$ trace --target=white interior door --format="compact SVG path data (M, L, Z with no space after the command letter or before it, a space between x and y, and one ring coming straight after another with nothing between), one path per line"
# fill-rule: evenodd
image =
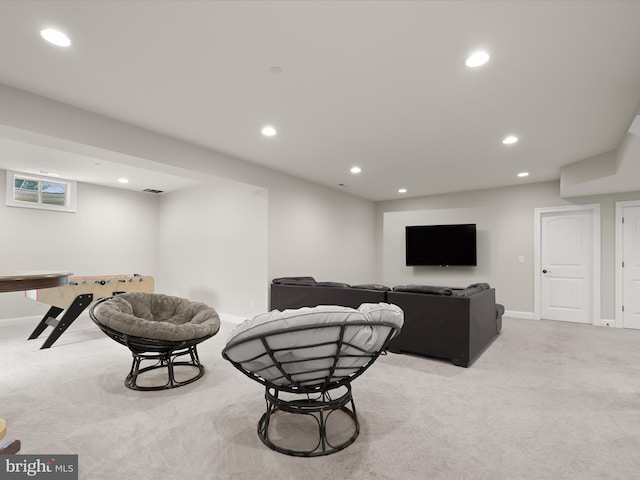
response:
M584 323L593 323L593 297L594 293L593 272L594 255L593 234L593 212L589 210L543 212L540 224L541 233L540 242L540 311L542 319L559 320Z
M640 329L640 206L628 206L623 208L622 238L622 260L623 264L622 271L622 327Z

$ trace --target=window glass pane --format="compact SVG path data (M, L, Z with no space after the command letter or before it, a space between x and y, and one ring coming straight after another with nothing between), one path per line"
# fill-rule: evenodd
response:
M38 196L39 182L30 180L20 179L16 178L15 181L14 195L14 199L18 201L38 203Z
M68 212L76 212L76 182L74 181L59 179L52 179L32 174L24 174L17 172L7 171L6 186L6 205L14 207L30 208Z
M62 184L43 181L42 184L42 204L65 206L66 190L66 185Z

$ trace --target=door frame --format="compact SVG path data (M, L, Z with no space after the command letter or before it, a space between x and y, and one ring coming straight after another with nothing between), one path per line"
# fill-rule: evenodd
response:
M623 256L623 228L622 224L623 210L626 207L640 207L640 200L635 200L631 201L620 201L615 203L615 283L615 327L619 328L623 328L623 312L622 312L624 283L622 266Z
M542 278L541 271L542 267L541 262L541 252L542 244L541 240L542 226L542 217L547 214L552 213L567 213L587 211L591 213L592 219L592 241L593 253L591 261L590 269L592 277L591 293L592 297L591 310L591 324L596 325L601 325L601 313L600 309L601 297L601 263L600 259L601 253L600 230L600 204L587 204L583 205L571 205L556 207L535 208L534 213L534 319L541 320L541 284Z

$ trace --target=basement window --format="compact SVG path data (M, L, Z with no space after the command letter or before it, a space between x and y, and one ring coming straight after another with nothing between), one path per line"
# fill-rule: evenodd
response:
M71 212L76 212L76 182L70 180L17 172L7 171L6 200L7 206Z

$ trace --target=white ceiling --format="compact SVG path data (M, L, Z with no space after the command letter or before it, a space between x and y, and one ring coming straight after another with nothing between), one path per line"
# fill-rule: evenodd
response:
M399 198L398 187L408 188L407 197L559 179L561 167L617 149L640 105L640 1L298 1L97 1L5 1L0 2L0 82L298 176L372 200ZM67 49L52 46L41 40L38 31L51 25L68 33L74 45ZM488 64L477 69L464 67L465 56L480 47L492 55ZM261 137L260 128L269 122L279 130L275 138ZM500 144L503 136L517 134L521 140L511 147ZM357 177L348 172L353 164L364 169ZM519 171L531 172L525 180L515 177ZM0 167L6 168L7 155L1 154ZM283 69L273 74L273 65Z

